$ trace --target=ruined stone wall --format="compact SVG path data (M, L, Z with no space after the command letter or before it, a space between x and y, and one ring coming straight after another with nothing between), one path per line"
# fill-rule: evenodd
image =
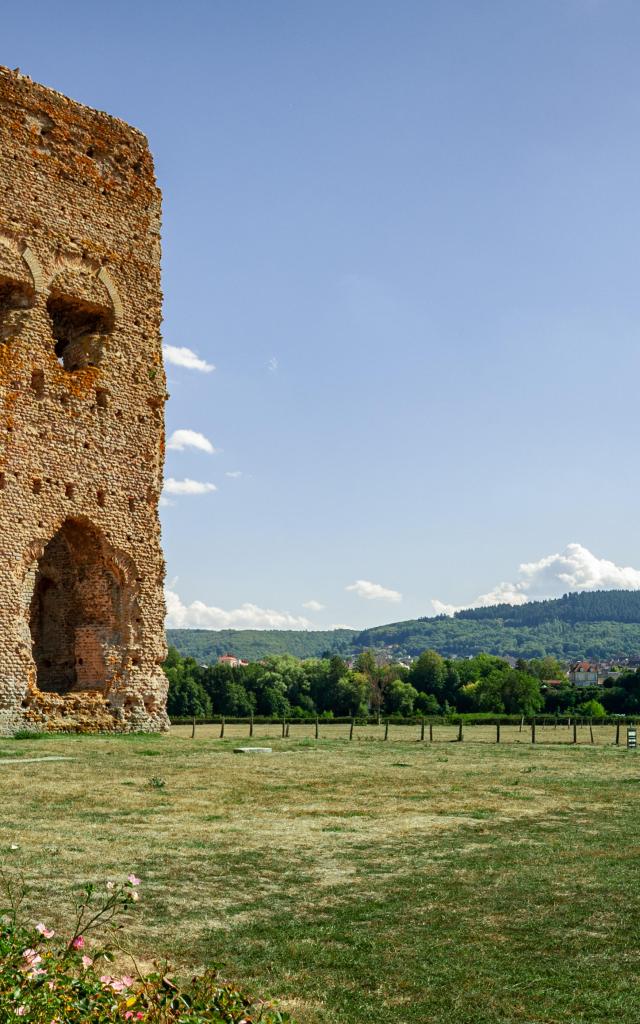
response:
M80 105L13 72L0 67L0 735L22 728L152 730L166 729L166 682L160 666L165 656L163 585L164 572L158 517L164 450L163 414L166 386L161 354L160 197L145 136L118 120Z

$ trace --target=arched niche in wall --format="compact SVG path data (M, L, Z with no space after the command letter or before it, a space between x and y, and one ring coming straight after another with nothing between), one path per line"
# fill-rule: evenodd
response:
M49 283L49 294L47 300L47 309L51 323L55 354L65 370L72 372L90 366L99 366L102 360L108 336L113 330L116 318L116 311L109 289L100 275L71 268L67 268L58 272Z

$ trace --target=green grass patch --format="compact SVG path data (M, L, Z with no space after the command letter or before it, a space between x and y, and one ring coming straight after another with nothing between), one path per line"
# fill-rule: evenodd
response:
M131 939L144 956L166 955L186 972L213 962L244 989L279 998L300 1024L555 1024L636 1024L640 958L640 933L634 901L640 879L639 757L613 747L472 743L432 745L393 741L373 743L270 739L273 755L245 759L232 754L238 738L220 741L207 734L189 740L187 728L168 737L53 737L51 752L75 755L76 761L6 766L0 776L0 856L34 881L33 914L49 907L52 927L62 918L74 883L135 872L143 878L144 899ZM152 771L167 787L149 786L148 750L156 757ZM37 755L37 743L20 742L21 753Z

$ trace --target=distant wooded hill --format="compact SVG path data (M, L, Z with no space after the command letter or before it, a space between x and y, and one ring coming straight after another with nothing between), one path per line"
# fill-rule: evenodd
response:
M229 653L250 661L258 660L268 655L288 653L300 658L319 657L326 653L348 655L353 649L354 641L359 635L357 631L344 629L328 631L246 630L232 630L168 629L167 634L168 643L176 647L182 656L192 656L201 663L214 663L219 655Z
M167 630L168 641L184 656L190 655L202 663L214 662L220 654L229 652L248 660L257 660L269 654L289 653L301 658L317 657L327 653L345 656L367 649L391 648L394 656L417 655L426 649L434 649L446 656L466 657L482 652L528 658L550 655L566 659L601 659L640 655L640 591L614 590L569 594L558 599L532 602L519 606L503 605L460 611L452 617L442 616L409 620L364 630L305 631L255 630Z

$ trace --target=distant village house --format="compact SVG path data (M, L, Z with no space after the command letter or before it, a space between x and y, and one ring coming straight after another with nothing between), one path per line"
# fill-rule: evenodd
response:
M218 657L217 662L220 664L227 665L234 668L247 666L249 662L227 653Z

